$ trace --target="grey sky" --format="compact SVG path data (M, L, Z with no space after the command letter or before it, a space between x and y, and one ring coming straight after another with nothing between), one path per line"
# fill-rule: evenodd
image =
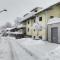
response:
M39 6L44 7L48 6L49 5L54 3L55 2L60 1L58 0L0 0L0 10L5 9L9 10L6 12L0 13L0 26L3 25L7 22L9 22L13 23L17 16L18 17L25 15L24 14L28 12L35 7Z

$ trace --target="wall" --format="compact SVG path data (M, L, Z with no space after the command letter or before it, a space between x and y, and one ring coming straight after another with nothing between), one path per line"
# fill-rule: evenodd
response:
M33 34L32 35L33 29L33 27L32 27L34 23L34 19L36 18L32 18L28 20L26 20L26 34L32 36ZM29 25L28 23L29 20ZM29 32L28 30L29 27Z
M60 6L56 5L47 10L48 15L48 19L50 19L50 16L59 17L60 17Z
M46 26L44 27L43 27L41 31L39 31L39 32L35 30L35 32L33 27L34 21L34 19L37 17L33 18L30 18L26 20L26 35L29 35L33 37L33 36L37 36L37 34L38 32L38 36L42 36L43 41L44 40L48 40L47 39L48 34L47 29L48 31L47 27L47 23L50 18L50 16L59 17L60 17L60 6L56 5L44 11L37 14L38 17L42 16L40 17L42 17L42 21L38 21L41 22L43 26ZM29 27L29 31L28 33L28 29ZM29 20L29 25L28 23Z

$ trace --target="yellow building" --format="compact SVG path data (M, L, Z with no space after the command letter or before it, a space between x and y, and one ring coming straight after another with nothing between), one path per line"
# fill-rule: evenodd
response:
M26 35L32 37L36 38L37 37L38 37L43 40L47 40L47 35L48 37L47 32L47 24L48 20L53 18L56 17L60 17L60 2L56 3L51 6L49 6L49 7L44 9L37 7L34 9L29 13L25 15L24 16L22 20L20 21L24 24L25 22L26 31ZM35 24L38 19L39 23L43 24L42 25L42 29L39 31L35 30L33 26L34 22ZM37 19L36 20L36 18L37 18Z

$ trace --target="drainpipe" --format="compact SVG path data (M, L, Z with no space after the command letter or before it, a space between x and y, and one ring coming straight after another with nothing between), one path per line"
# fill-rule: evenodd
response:
M36 24L39 20L39 18L36 14ZM39 30L37 30L37 38L39 35Z
M48 22L48 13L49 12L45 11L45 22ZM48 27L46 23L45 25L47 26L45 28L47 33L46 38L48 41Z

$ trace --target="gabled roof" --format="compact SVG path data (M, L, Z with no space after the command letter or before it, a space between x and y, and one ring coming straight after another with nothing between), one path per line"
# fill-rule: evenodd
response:
M31 12L33 13L30 13L26 16L21 19L20 22L22 22L32 17L35 17L36 12Z
M59 5L58 4L60 5L60 2L56 2L58 3L55 3L52 5L46 8L42 9L37 12L30 13L25 17L22 18L21 22L22 22L38 14L39 13L47 10L55 5Z
M42 7L36 7L29 12L31 12L37 9L42 9Z
M54 3L53 5L49 6L48 7L43 9L36 13L36 14L40 12L42 12L49 9L50 8L56 5L60 5L60 2L56 2L58 3Z

